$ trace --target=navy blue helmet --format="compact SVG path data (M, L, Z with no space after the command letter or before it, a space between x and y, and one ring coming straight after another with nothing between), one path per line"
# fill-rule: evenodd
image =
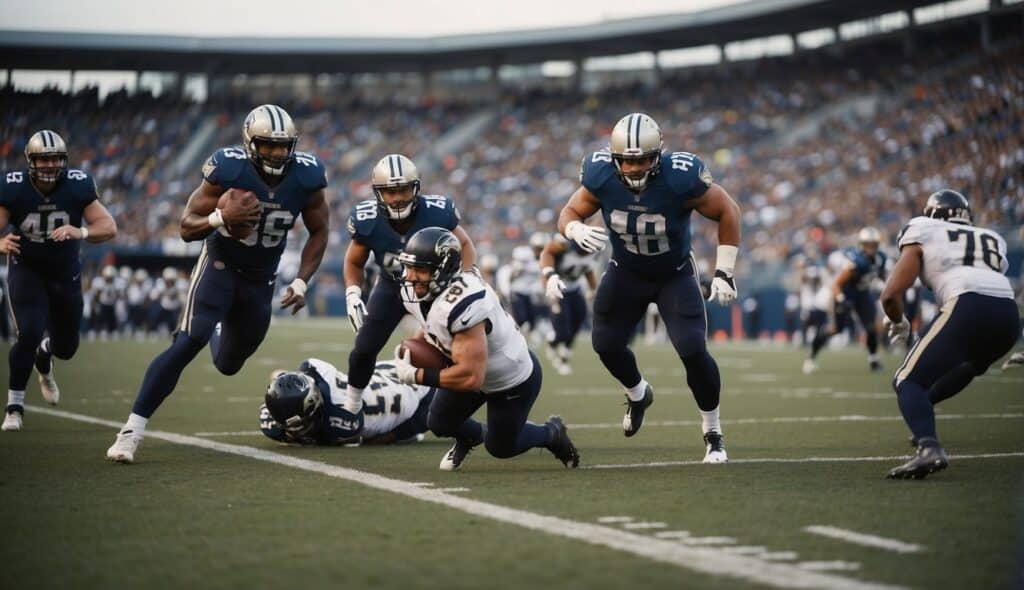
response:
M924 215L931 218L941 219L956 223L972 224L973 216L967 199L959 192L949 189L944 189L930 195L924 209Z
M307 436L314 431L320 420L324 402L323 396L312 377L304 373L296 371L288 371L276 375L271 382L265 396L266 406L274 420L289 433L297 437Z
M409 240L399 257L399 261L403 266L430 270L431 274L427 284L427 293L425 297L416 296L415 288L419 281L413 281L405 277L403 287L403 296L405 300L411 302L432 300L446 288L456 274L461 272L461 244L451 231L440 227L429 227L417 231Z

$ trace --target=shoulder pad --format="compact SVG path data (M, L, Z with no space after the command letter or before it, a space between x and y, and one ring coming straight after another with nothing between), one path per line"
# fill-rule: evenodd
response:
M490 306L486 297L486 287L474 275L473 279L465 278L468 288L464 289L460 298L452 305L448 315L447 322L448 331L453 334L466 330L478 324L486 319L490 311Z
M294 157L294 167L296 172L299 176L300 184L308 190L315 191L326 187L327 183L326 170L322 163L315 155L305 152L295 152Z
M379 214L379 208L376 201L372 199L368 199L360 202L353 208L348 219L347 228L351 238L355 239L362 238L367 238L371 235L376 224Z
M687 152L673 152L662 156L661 173L665 175L665 179L673 192L686 198L695 198L703 195L710 187L713 182L713 178L706 164L697 155Z
M924 240L924 234L927 230L928 226L933 224L935 220L921 215L910 220L901 230L897 239L897 245L901 248L904 246L912 244L922 244Z
M617 178L617 171L614 165L610 151L606 149L602 149L584 157L581 163L580 178L580 184L595 195L608 181Z
M89 174L81 170L75 169L68 169L65 175L67 180L74 192L75 197L81 199L84 204L87 204L94 200L98 200L98 192L95 181Z
M212 184L223 185L235 181L243 170L243 166L248 163L248 157L243 149L239 146L230 146L218 149L207 159L202 168L203 179Z
M418 211L417 215L422 214L427 214L432 225L450 230L458 226L461 218L458 210L455 206L454 201L446 196L442 195L426 195L420 194L417 198L419 202L417 207Z

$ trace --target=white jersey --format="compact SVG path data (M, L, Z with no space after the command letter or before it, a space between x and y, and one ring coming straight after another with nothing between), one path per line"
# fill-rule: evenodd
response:
M564 252L556 257L555 270L566 285L566 291L577 291L581 285L581 279L592 269L596 254L583 254L573 247L565 237L556 233L554 239L558 243L562 244L567 248Z
M539 262L530 246L517 246L512 253L512 272L510 289L512 293L531 296L538 294L542 291Z
M118 291L114 279L109 279L99 276L97 276L92 279L91 288L94 297L98 304L106 306L113 306L118 299Z
M432 388L425 386L413 386L398 382L392 363L378 362L370 381L362 395L364 406L364 426L361 432L364 439L375 438L390 433L415 414L422 399L428 395ZM342 407L346 398L347 376L328 362L314 358L305 360L303 365L309 365L326 381L330 389L330 399L324 401Z
M503 309L495 292L475 274L466 272L453 279L446 289L435 298L424 315L425 306L418 303L404 302L406 310L418 320L423 328L427 340L450 358L454 335L484 322L488 324L487 336L488 359L485 377L481 390L485 393L499 392L523 383L532 374L533 364L527 344L512 318Z
M1014 293L1009 281L1004 274L1008 269L1006 241L992 230L925 217L915 217L902 229L898 242L900 248L910 244L919 244L923 249L922 282L934 292L940 308L948 301L966 292L971 292L989 296L1013 299Z

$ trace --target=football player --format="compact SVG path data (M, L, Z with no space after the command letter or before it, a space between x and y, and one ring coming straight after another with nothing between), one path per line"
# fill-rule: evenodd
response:
M580 175L581 184L559 215L558 230L588 253L604 249L608 236L606 229L585 224L587 219L600 210L611 237L613 255L594 297L592 344L604 365L626 390L627 408L622 424L625 436L633 436L640 430L646 409L653 403L653 389L642 376L628 342L650 302L656 302L671 342L686 368L687 382L701 411L706 463L723 463L727 461L719 415L720 372L706 345L707 325L705 305L690 242L690 218L693 210L718 224L717 264L710 290L710 300L726 305L733 303L737 295L734 271L741 231L739 206L720 185L714 183L710 171L697 155L686 152L663 153L662 131L656 122L644 113L633 113L620 119L611 132L609 147L584 157Z
M304 306L306 288L320 264L327 245L329 208L323 191L327 184L324 166L313 154L295 151L299 136L290 115L277 105L266 104L251 111L243 124L243 145L218 149L202 168L203 180L190 196L181 221L181 237L186 241L205 240L191 277L187 298L171 346L150 362L128 420L107 452L107 459L131 464L150 417L175 387L183 370L209 342L214 366L224 375L235 375L263 341L270 324L276 272L290 230L300 214L309 235L303 249L297 278L287 287L280 307L291 308L293 314ZM249 204L243 198L229 199L223 208L218 208L219 198L229 189L253 192L257 198Z
M355 206L348 221L348 228L351 238L344 264L347 312L356 337L349 359L347 409L354 414L358 411L364 389L370 381L377 356L405 314L400 292L403 270L398 258L409 237L425 227L443 227L453 232L465 253L462 263L463 269L470 269L475 262L476 253L472 241L459 225L460 215L453 201L446 196L421 194L420 175L414 163L404 155L390 154L378 161L371 172L371 182L375 198L363 201ZM364 303L362 286L367 262L371 252L381 269L381 276Z
M959 393L978 375L984 374L990 365L1012 349L1020 333L1020 319L1012 288L1005 274L1008 267L1006 241L995 232L974 226L968 200L956 191L945 189L930 195L922 217L915 217L903 229L898 239L900 255L881 296L885 317L883 323L891 340L906 338L911 325L904 315L904 294L918 278L933 291L940 310L918 342L912 347L893 380L900 410L917 446L916 454L910 461L889 471L888 477L894 479L923 478L948 466L948 459L937 437L934 405Z
M369 385L364 394L363 413L355 416L344 409L347 384L347 376L325 361L316 358L303 361L296 371L277 371L273 376L259 414L260 429L264 435L279 442L313 445L351 444L363 442L381 444L411 440L427 430L427 412L435 390L424 386L411 386L398 381L393 364L383 362L377 363Z
M542 287L551 307L553 332L547 343L551 350L552 361L557 372L562 375L571 374L571 350L576 337L586 318L587 304L581 284L581 279L586 278L591 294L596 290L597 278L593 267L594 255L586 253L577 245L560 234L556 234L546 244L540 255Z
M0 180L0 229L11 226L9 232L0 239L0 254L7 255L9 300L17 340L9 352L8 398L2 430L7 431L21 430L23 422L25 388L34 365L38 373L41 392L45 400L55 406L61 393L54 377L52 356L69 361L77 351L83 310L80 255L81 241L97 243L115 238L117 231L115 220L99 200L95 183L90 175L80 170L68 168L68 152L64 139L52 130L41 130L32 135L24 148L29 168L5 172Z
M455 437L455 443L441 461L440 470L454 470L459 468L472 448L482 443L491 455L498 458L511 458L534 448L546 448L567 467L578 467L579 457L561 417L553 416L543 425L527 422L528 415L541 390L542 376L540 364L511 318L502 308L494 291L474 272L460 272L461 250L458 239L447 229L434 227L421 230L411 237L399 258L406 271L401 293L405 309L419 321L426 340L453 362L445 369L422 369L411 365L411 354L407 351L395 359L396 374L401 382L438 388L429 408L428 427L438 437ZM485 403L487 407L487 427L470 417Z
M846 330L852 320L852 312L856 313L866 334L869 366L870 371L881 371L883 367L878 359L878 335L876 329L876 309L875 284L886 278L886 254L879 249L881 238L880 232L872 227L865 227L858 232L858 248L844 251L845 260L832 285L834 322L830 329L819 331L813 340L809 356L804 362L803 371L808 374L817 370L816 358L831 337Z
M539 328L541 312L536 302L541 296L543 292L539 284L541 268L538 259L539 252L534 252L534 243L528 245L522 245L514 247L511 254L512 261L509 279L509 285L511 314L517 326L529 339Z

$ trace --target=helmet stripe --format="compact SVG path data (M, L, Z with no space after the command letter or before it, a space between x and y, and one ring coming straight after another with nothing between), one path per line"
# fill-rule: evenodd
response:
M402 169L402 165L401 158L398 156L394 156L397 165L398 173L399 175L404 176L404 173Z
M272 105L278 116L280 123L280 131L287 132L285 121L286 114L282 108L276 105Z
M630 131L632 126L633 119L635 115L631 114L627 120L626 133L626 137L627 143L626 148L628 149L632 147L632 139Z
M393 155L388 157L388 162L390 170L390 175L392 178L396 176L396 173L394 159Z
M640 141L640 131L641 123L643 116L638 114L636 117L635 143L636 148L641 148Z
M264 108L268 114L271 124L272 131L278 131L278 123L273 110L270 105L266 105Z
M40 134L43 141L43 147L48 148L53 147L52 142L49 136L49 131L43 130Z

